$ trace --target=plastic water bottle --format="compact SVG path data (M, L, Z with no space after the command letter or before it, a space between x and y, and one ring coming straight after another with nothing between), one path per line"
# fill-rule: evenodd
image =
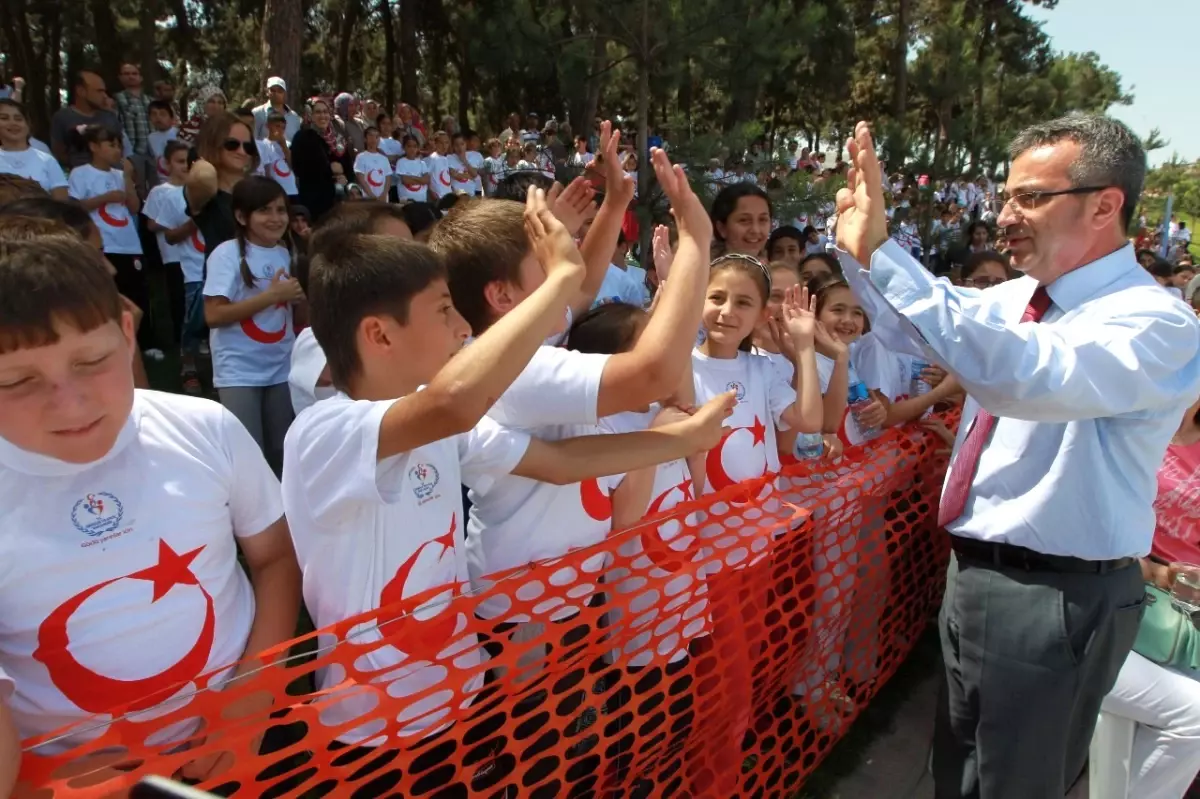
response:
M797 435L793 449L793 455L797 460L816 459L821 457L824 451L824 443L822 435L818 433L801 433Z
M860 418L861 413L873 400L865 384L860 381L850 387L849 391L848 404L861 433L864 438L873 438L879 435L881 429L877 426L869 427L863 424Z
M911 366L910 396L914 397L923 395L931 390L930 386L921 376L924 369L929 367L929 363L919 360L913 360Z

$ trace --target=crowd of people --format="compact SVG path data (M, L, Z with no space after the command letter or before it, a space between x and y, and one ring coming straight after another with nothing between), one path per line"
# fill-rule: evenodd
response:
M929 414L940 403L961 403L974 385L955 364L916 353L846 267L840 207L780 220L773 192L790 172L825 180L850 168L790 143L782 155L752 151L688 170L671 162L659 137L633 149L609 122L560 141L561 125L529 115L488 140L449 117L431 131L410 105L389 112L345 93L292 107L282 78L267 79L264 98L232 109L220 89L205 88L187 120L164 82L147 95L136 65L124 64L115 95L94 71L74 76L71 103L54 115L48 148L32 137L19 99L0 99L0 494L9 510L0 534L0 797L14 784L21 742L291 639L302 604L320 629L416 593L461 584L486 587L492 574L591 545L648 515L803 460L839 459L848 447L871 447L884 428L921 424L952 448L956 435ZM889 240L948 279L970 301L1012 289L1013 214L1032 220L1057 194L1046 189L1009 192L992 178L963 178L934 185L902 171L881 174ZM1136 750L1143 768L1130 796L1181 797L1200 766L1200 736L1162 707L1200 707L1195 680L1133 653L1126 667L1174 685L1170 700L1136 711L1148 734ZM1162 508L1191 507L1198 488L1200 405L1191 405L1159 473ZM1149 233L1137 245L1143 265L1158 282L1194 303L1200 281L1191 269L1186 226L1173 222L1165 257ZM638 168L650 168L672 208L648 252L630 253L638 232L632 215ZM1194 518L1187 523L1159 521L1153 552L1173 563L1200 558ZM150 391L143 362L178 348L183 395ZM164 274L173 338L161 342L151 323L150 272ZM595 478L612 509L603 519L587 511L578 486ZM146 678L145 652L162 650L164 664L190 649L186 668ZM406 674L400 698L437 684L439 669L430 663ZM352 726L338 740L354 749L380 746L377 730ZM436 713L404 725L400 735L416 739L439 730ZM365 712L349 698L331 708L329 724L344 724ZM182 776L202 780L222 764L203 758L186 766ZM374 652L381 672L422 654ZM915 226L922 212L935 218L929 254ZM1117 688L1113 702L1138 708L1137 692ZM422 554L432 541L456 556L432 560ZM359 795L386 795L386 773ZM180 586L199 586L208 614L193 601ZM320 688L334 688L341 677L325 672ZM707 634L702 622L688 631L692 643ZM462 655L487 660L483 646Z

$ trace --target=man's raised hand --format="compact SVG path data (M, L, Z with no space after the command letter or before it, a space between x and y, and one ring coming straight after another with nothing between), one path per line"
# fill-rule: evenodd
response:
M851 166L847 174L847 186L839 190L837 196L837 245L846 251L863 267L869 268L872 253L887 240L887 224L882 187L882 174L868 123L860 121L855 128L854 136L846 142Z

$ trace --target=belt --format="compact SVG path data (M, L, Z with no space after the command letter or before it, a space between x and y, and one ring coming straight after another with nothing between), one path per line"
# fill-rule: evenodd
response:
M1098 561L1087 560L1070 556L1044 554L1024 547L1001 542L988 542L951 535L951 547L958 556L982 564L1015 569L1031 572L1046 572L1102 574L1122 569L1136 563L1137 558L1129 557Z

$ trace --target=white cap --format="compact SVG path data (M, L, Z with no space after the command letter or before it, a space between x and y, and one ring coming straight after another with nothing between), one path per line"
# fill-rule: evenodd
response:
M275 76L268 78L266 85L267 89L278 87L279 88L286 92L287 88L286 82L280 77Z

